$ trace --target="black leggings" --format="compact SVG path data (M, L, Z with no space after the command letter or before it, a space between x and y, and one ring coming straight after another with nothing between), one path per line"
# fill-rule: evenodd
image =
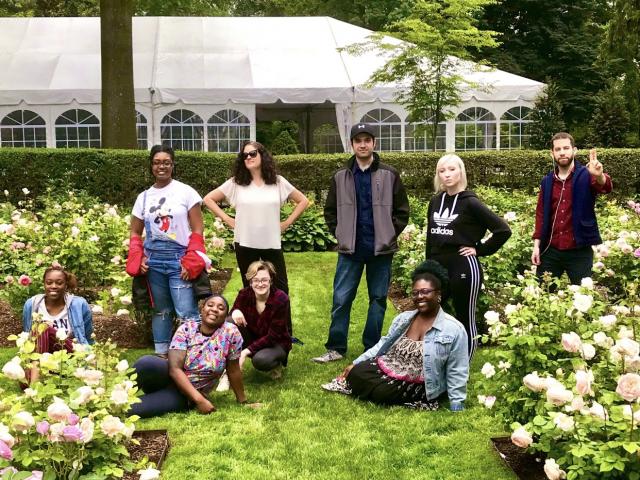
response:
M455 316L464 326L468 336L468 349L470 360L478 346L476 319L477 301L483 281L483 274L482 267L476 256L464 256L456 253L432 255L432 259L437 261L448 270L450 296L455 312ZM443 296L443 303L447 300Z
M258 249L241 246L237 241L234 245L235 253L243 284L244 287L248 287L249 283L245 276L250 264L259 260L268 261L272 263L276 271L276 275L274 281L274 286L288 294L288 281L285 262L283 253L281 249Z
M274 345L276 346L266 347L256 352L251 358L254 368L261 371L269 371L281 365L286 366L288 358L288 352L280 345ZM243 338L243 348L245 348L257 338L252 334L247 327L238 326L239 329Z

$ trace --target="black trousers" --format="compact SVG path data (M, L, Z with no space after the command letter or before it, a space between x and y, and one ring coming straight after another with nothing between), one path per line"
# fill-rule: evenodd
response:
M456 317L464 326L468 336L468 349L470 360L478 346L478 335L476 321L477 301L483 281L483 269L476 256L463 256L456 252L433 255L432 259L437 261L448 270L450 296ZM448 299L443 297L443 303Z
M269 371L281 365L286 366L288 358L288 352L280 345L273 346L264 348L255 353L251 358L254 368L261 371ZM239 329L243 338L243 348L245 348L257 338L245 327L238 326Z
M234 249L244 288L250 285L245 276L250 264L258 260L269 261L274 265L276 272L276 276L274 280L274 286L288 294L288 281L285 262L283 253L281 249L258 249L242 246L235 242Z
M539 278L546 272L550 272L553 277L560 278L565 271L573 285L580 285L582 278L591 277L592 273L593 259L593 249L589 246L566 250L560 250L550 247L541 255L541 262L536 271Z

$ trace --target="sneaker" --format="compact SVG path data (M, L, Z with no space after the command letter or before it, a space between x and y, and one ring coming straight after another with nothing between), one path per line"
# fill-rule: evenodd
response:
M320 356L312 358L311 360L317 363L327 363L340 360L344 358L344 356L338 352L334 350L328 350L326 353Z
M324 390L332 392L340 393L346 395L351 395L352 391L349 387L345 379L341 377L337 377L330 382L321 386Z
M229 390L230 386L229 380L227 375L226 370L220 378L218 385L216 389L217 392L224 392Z
M280 365L273 369L268 372L269 375L272 380L278 380L282 378L283 374L283 367L284 366Z

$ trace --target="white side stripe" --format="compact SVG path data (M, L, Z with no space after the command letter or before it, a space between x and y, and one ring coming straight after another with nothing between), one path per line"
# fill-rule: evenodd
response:
M469 266L471 277L471 286L469 295L468 310L469 328L471 344L471 350L469 353L470 360L478 347L476 316L477 299L480 291L481 281L480 267L476 256L466 256Z

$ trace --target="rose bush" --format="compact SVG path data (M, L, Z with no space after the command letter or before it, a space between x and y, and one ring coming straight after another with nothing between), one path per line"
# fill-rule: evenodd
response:
M3 367L2 375L12 381L25 381L25 370L38 368L40 379L18 394L4 390L0 404L0 468L11 467L22 470L36 469L44 474L44 478L70 479L122 477L123 473L142 467L129 460L125 444L131 440L137 417L127 415L130 406L137 401L135 378L125 360L119 360L115 345L109 343L87 346L76 344L70 354L63 348L53 353L35 354L34 336L29 333L11 337L18 347L18 354ZM34 323L34 334L42 330L45 324L37 319ZM13 470L8 470L6 475L14 475Z
M531 272L527 272L519 283L507 289L510 303L500 312L487 313L493 322L483 340L495 343L482 369L482 377L476 386L480 404L487 408L486 397L496 396L491 408L504 425L512 429L512 442L520 447L543 453L546 458L544 470L548 478L587 479L640 479L640 401L640 344L638 340L640 311L637 280L629 279L625 282L626 293L615 305L610 304L611 292L590 279L584 279L581 286L570 286L562 281L540 283Z

